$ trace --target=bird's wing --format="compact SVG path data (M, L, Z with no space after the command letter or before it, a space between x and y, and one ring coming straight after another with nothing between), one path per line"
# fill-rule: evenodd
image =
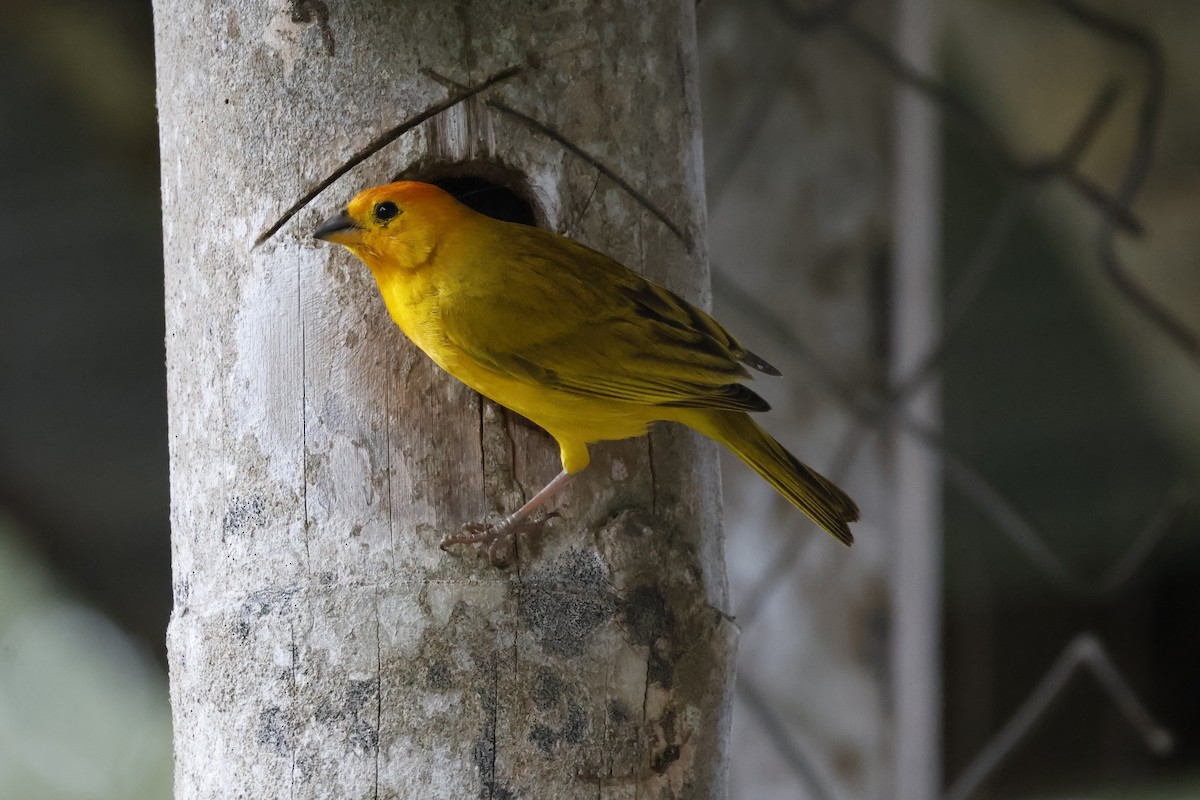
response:
M487 273L488 279L472 281L475 291L446 298L440 311L443 334L462 353L490 369L512 377L582 396L664 406L754 411L768 410L767 402L739 382L749 376L746 365L775 376L778 371L746 349L706 313L666 289L647 280L608 257L572 241L538 229L513 225L504 238L504 245L472 266Z

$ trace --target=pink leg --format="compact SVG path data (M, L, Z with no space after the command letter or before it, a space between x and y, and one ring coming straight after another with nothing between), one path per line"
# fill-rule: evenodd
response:
M445 537L439 546L444 550L453 545L487 545L488 560L495 566L500 566L507 562L507 557L517 535L539 531L543 522L532 523L526 520L530 514L545 503L572 481L574 476L564 470L521 507L497 523L469 523L465 525L462 533Z

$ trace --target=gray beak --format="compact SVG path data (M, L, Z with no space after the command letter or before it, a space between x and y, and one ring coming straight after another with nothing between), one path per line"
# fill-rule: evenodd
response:
M313 238L340 244L352 244L360 241L363 230L344 210L341 213L326 220L317 227L313 234Z

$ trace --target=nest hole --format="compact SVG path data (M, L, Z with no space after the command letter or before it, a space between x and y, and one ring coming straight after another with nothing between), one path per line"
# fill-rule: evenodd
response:
M498 164L487 162L469 162L467 163L418 166L407 170L397 176L397 180L415 180L424 181L440 187L474 210L500 220L534 226L538 225L541 218L532 200L524 174Z

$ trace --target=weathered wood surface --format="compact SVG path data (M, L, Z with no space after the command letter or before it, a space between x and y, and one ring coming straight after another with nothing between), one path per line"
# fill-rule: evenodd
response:
M438 540L461 523L512 507L557 472L557 452L548 439L436 370L391 324L366 270L345 252L310 241L311 228L361 188L387 180L414 163L496 160L527 175L532 199L546 225L579 238L699 301L708 300L692 1L652 9L633 1L601 7L586 2L349 3L156 0L155 7L163 182L175 606L169 635L178 799L308 797L723 798L734 626L728 621L715 456L712 446L680 430L657 430L647 439L596 448L592 469L563 497L543 548L510 573L439 552ZM297 199L378 134L454 93L425 69L466 86L514 64L521 74L421 125L347 173L257 248L252 243ZM542 122L540 131L488 99ZM597 164L642 194L636 199Z

